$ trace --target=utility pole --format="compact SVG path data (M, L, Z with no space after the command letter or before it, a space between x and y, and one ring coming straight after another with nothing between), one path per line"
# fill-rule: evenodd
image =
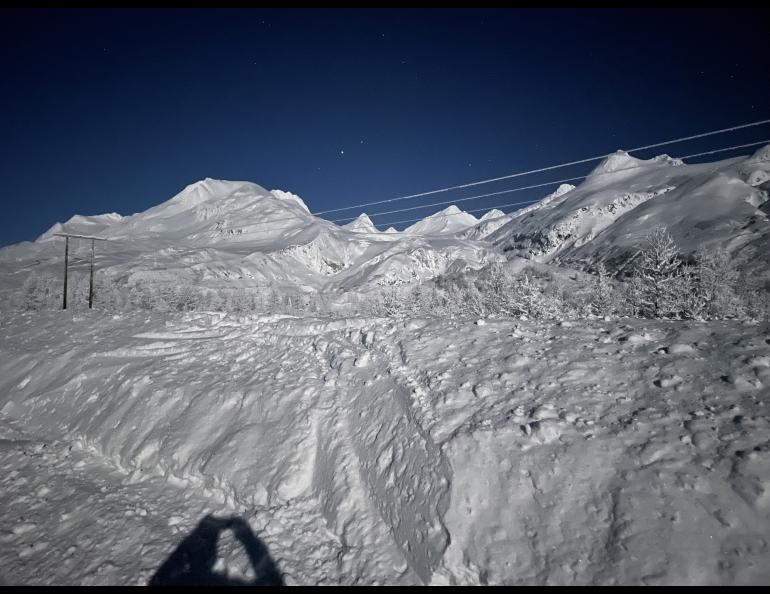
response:
M93 308L92 307L93 299L93 289L94 267L94 244L95 240L93 238L91 241L91 254L90 267L89 290L89 309Z
M64 273L63 296L63 309L66 310L67 306L67 300L68 278L68 263L69 241L69 236L65 236L65 248Z
M68 270L69 242L69 238L72 237L91 240L90 278L89 283L89 296L88 301L90 310L92 308L93 300L94 255L94 245L96 240L107 241L107 238L103 238L97 237L72 234L57 233L56 236L61 236L65 237L65 257L63 295L63 310L67 309Z

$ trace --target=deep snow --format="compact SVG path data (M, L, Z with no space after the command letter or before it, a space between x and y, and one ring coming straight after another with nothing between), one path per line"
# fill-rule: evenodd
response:
M0 502L5 522L0 528L0 582L35 584L146 584L175 550L194 535L207 515L243 519L268 550L286 584L761 584L770 580L770 444L767 408L770 380L770 325L765 323L598 319L555 321L244 316L206 311L191 313L70 311L0 312ZM335 297L477 269L505 260L519 272L527 264L569 291L567 279L582 273L552 263L590 268L601 260L611 272L628 264L651 229L664 222L685 256L699 246L718 247L748 257L748 271L768 275L770 145L750 156L691 166L664 156L644 161L620 152L606 159L577 187L566 184L530 207L506 215L493 210L480 220L452 205L404 230L379 231L365 214L342 227L312 215L299 196L250 183L205 179L141 214L76 216L32 241L0 249L0 305L16 304L26 278L60 276L63 243L52 234L60 231L110 236L97 250L97 271L125 289L145 285L316 291ZM256 576L238 541L229 533L220 541L215 571L239 580ZM83 274L83 244L72 240L72 280Z
M633 584L761 584L769 579L770 448L767 387L770 383L770 326L765 323L628 320L567 322L508 320L425 320L246 317L204 312L183 314L38 312L0 317L0 466L5 477L0 495L5 522L0 531L2 577L9 583L143 584L206 513L243 516L268 549L288 584L344 583ZM219 570L243 576L249 567L232 539L221 544Z

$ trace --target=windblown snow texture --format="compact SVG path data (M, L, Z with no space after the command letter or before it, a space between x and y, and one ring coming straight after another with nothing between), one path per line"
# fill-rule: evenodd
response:
M638 583L758 584L767 580L770 469L766 391L770 381L770 328L767 324L640 321L560 323L488 320L483 326L467 321L245 317L220 314L64 314L52 312L2 318L0 384L3 436L0 461L4 471L2 557L6 580L27 583L146 583L175 542L208 513L244 516L270 551L286 583L630 584ZM248 570L248 563L235 560L227 567L234 576Z

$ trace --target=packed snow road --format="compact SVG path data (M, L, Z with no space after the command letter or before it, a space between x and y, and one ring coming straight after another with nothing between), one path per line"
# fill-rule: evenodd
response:
M770 325L633 320L572 322L345 319L241 317L217 313L127 314L49 312L0 317L0 467L3 473L0 558L6 583L144 584L206 514L242 517L266 548L286 584L378 583L541 584L756 584L770 580L770 420ZM219 545L216 571L249 578L249 561L232 538Z

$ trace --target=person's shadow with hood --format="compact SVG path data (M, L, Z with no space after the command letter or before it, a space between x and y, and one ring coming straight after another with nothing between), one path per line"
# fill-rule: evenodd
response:
M255 536L247 522L238 517L218 518L207 514L199 523L195 530L184 539L156 572L147 584L151 586L243 586L255 585L280 586L284 585L282 576L272 559L266 546ZM246 581L233 578L213 571L217 558L217 543L220 533L227 529L231 530L245 549L255 574L255 581Z

